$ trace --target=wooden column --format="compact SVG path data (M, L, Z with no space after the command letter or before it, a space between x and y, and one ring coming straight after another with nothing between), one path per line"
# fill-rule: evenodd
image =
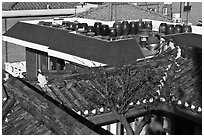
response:
M109 125L107 125L107 131L111 131L111 126Z
M124 129L123 125L119 122L117 122L116 127L116 135L124 135Z
M49 69L48 68L48 57L47 53L40 51L29 48L26 48L26 77L31 80L36 80L37 78L37 73L38 69L45 70Z

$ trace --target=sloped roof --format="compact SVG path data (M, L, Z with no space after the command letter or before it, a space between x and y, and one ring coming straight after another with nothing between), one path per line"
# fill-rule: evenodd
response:
M4 86L8 96L8 100L4 103L2 111L3 111L2 130L3 135L9 135L13 134L15 135L19 134L23 135L27 134L32 135L44 135L44 134L48 135L52 134L57 135L62 135L69 134L73 135L77 134L81 135L88 134L110 134L110 132L106 131L102 128L98 127L89 121L82 117L78 115L69 109L65 108L65 107L44 94L33 87L24 81L22 81L11 76L6 82L3 86Z
M78 17L92 19L106 21L117 20L121 21L122 20L131 20L146 19L162 21L170 21L170 18L158 13L147 10L144 9L140 7L130 3L107 3L103 5L98 7L99 8L91 9L89 10L78 14ZM112 11L111 13L111 9L112 7Z
M13 2L4 2L2 6L4 8L2 9L8 10L34 10L43 9L47 9L47 5L49 5L51 9L62 9L73 8L78 5L79 5L79 2L17 2L13 4L11 3ZM5 9L4 6L6 6L7 8ZM6 5L12 5L8 7L8 6Z
M155 99L157 98L164 97L167 104L172 105L179 111L184 111L184 114L192 117L196 116L200 118L201 112L197 110L202 106L201 87L202 83L201 75L202 71L201 63L195 61L191 59L181 57L175 61L173 60L177 55L177 47L172 51L163 53L163 54L151 59L135 63L135 65L132 65L128 68L132 71L129 72L134 74L135 70L139 71L145 70L150 71L157 74L159 81L165 72L166 74L165 68L173 62L176 62L178 66L172 65L172 68L169 69L173 71L173 76L167 76L167 81L162 89L160 89L161 95L157 96L156 90L158 89L157 85L152 84L150 89L144 89L144 87L135 91L134 98L128 101L131 102L135 105L130 106L131 110L135 109L138 111L148 105L154 108L154 106L160 104L164 103L160 100ZM99 77L109 77L117 75L117 76L121 76L122 73L125 73L126 68L120 68L116 68L108 69L104 72L105 71L96 71L88 69L82 69L77 72L77 68L73 69L74 74L70 73L59 74L55 73L56 74L49 73L45 74L48 80L48 85L43 88L39 88L54 99L60 102L69 108L71 108L77 113L85 117L89 117L91 120L91 117L103 115L107 114L112 112L108 108L106 102L99 92L103 92L103 83L102 85ZM157 66L157 70L161 69L161 72L155 72L150 64L154 62ZM172 71L167 71L167 75L171 75ZM154 103L148 101L153 97ZM170 113L178 114L175 110ZM143 103L144 98L148 103ZM183 103L178 105L179 100ZM120 82L116 80L115 82L119 84ZM138 100L142 103L137 104ZM196 108L191 109L192 105ZM149 80L148 83L152 83ZM185 116L182 114L183 118ZM170 96L168 95L170 92ZM120 102L118 105L120 106ZM184 105L188 104L188 106Z
M9 10L13 8L18 2L2 2L2 10Z
M2 121L2 133L3 135L16 134L16 135L18 134L23 135L21 134L27 135L32 134L39 135L37 134L44 135L50 135L54 134L51 130L37 120L29 113L22 108L19 104L20 103L15 103L13 107L9 110L12 111L6 115L5 120ZM7 103L11 103L10 99ZM20 120L15 120L18 118L20 118Z
M139 46L134 38L121 40L122 41L113 41L111 42L82 35L77 35L69 32L69 31L61 29L57 29L52 27L48 27L20 22L16 24L10 29L5 33L2 35L6 36L38 44L46 46L53 50L69 54L79 57L106 64L111 65L117 65L126 64L140 58L144 58L144 56L142 52L141 51Z
M148 86L143 86L148 89L140 89L136 90L130 102L129 107L132 114L140 112L140 116L146 113L145 109L147 106L151 109L164 111L178 115L197 122L197 123L201 123L202 113L202 81L201 77L202 69L202 63L193 59L189 56L185 56L185 54L191 54L191 48L182 50L183 56L176 59L178 47L173 50L169 50L151 59L144 60L120 67L93 68L93 69L84 68L79 71L76 67L69 72L57 73L48 72L43 74L47 77L48 84L43 87L38 86L37 82L31 81L26 82L23 80L19 81L18 79L11 78L3 84L6 90L9 95L15 95L16 104L18 107L14 106L12 109L11 113L6 114L3 123L3 133L23 134L23 133L27 132L31 134L39 133L41 130L37 127L42 126L42 130L41 134L62 134L65 132L68 134L90 134L94 133L85 127L82 128L84 123L78 119L88 118L92 122L99 125L115 120L114 114L110 120L111 113L103 97L99 92L103 92L103 82L99 79L104 77L109 78L113 76L120 76L127 71L131 74L141 74L134 71L151 71L153 75L148 76L150 80L156 73L157 80L153 78L154 81L149 80L146 84L151 84ZM52 114L51 119L57 119L58 122L53 124L56 126L60 123L60 130L57 126L56 129L51 125L49 125L49 118L44 121L41 118L45 119L48 114ZM30 120L30 124L35 126L30 129L21 125L28 119ZM164 86L159 86L160 80L163 76L167 72L166 82L164 82ZM120 81L115 81L116 86L121 84ZM37 121L31 121L32 117L37 118ZM68 131L63 128L67 126L70 127ZM157 89L160 89L160 96L157 92ZM167 70L165 69L171 64L170 68ZM132 115L133 118L139 115ZM40 113L45 111L49 113ZM65 120L64 116L68 117ZM72 123L75 123L73 128ZM149 102L151 98L153 101ZM77 112L80 115L76 115ZM29 131L33 129L33 132ZM23 109L18 108L19 106Z
M154 58L143 61L138 62L131 65L120 67L103 69L97 71L90 69L81 69L81 71L75 67L71 72L69 67L69 73L65 72L60 74L61 73L44 73L48 80L48 84L41 88L35 83L31 84L56 101L77 113L82 116L90 119L94 119L94 123L102 124L100 122L106 121L105 115L110 114L111 112L106 103L103 96L101 96L100 92L103 92L103 84L101 84L100 77L109 77L117 75L119 76L127 70L131 69L130 73L134 73L136 69L138 72L146 70L156 74L159 81L154 81L148 90L143 88L136 90L134 96L129 102L133 104L129 106L133 112L135 110L138 112L148 106L151 108L155 109L155 105L160 109L158 104L164 105L168 105L169 110L164 111L170 111L170 113L181 115L184 117L190 118L194 117L195 121L201 117L201 111L197 109L202 107L201 86L202 81L200 73L202 72L202 68L200 63L196 63L191 59L179 57L176 61L174 60L177 54L177 47L172 51L168 51ZM159 84L154 85L153 83L158 83L164 74L167 73L167 79L165 85L162 89L160 89L161 95L159 95L155 92L159 89ZM172 65L169 72L164 69L171 64L176 62L178 66ZM104 117L99 119L100 123L99 121L93 117L99 117L99 116ZM120 84L120 81L115 81L115 84ZM165 98L166 101L163 102L160 98ZM153 102L148 101L152 98ZM151 81L148 81L148 84L151 84ZM161 72L155 72L155 70L160 71ZM145 99L147 103L143 103ZM139 100L140 104L137 104ZM172 75L172 70L173 72L173 78ZM158 69L153 69L155 67ZM188 104L188 106L184 105Z
M172 35L167 35L162 37L166 39L172 40L176 43L180 45L184 45L189 47L193 46L192 47L202 48L202 35L197 34L193 33L180 33L182 34Z

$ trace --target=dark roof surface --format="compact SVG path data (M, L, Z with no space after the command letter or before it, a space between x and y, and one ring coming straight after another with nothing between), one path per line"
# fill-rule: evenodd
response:
M44 87L40 87L36 82L20 80L13 78L8 79L3 85L5 88L8 95L16 100L16 103L11 107L3 107L4 117L3 122L3 134L74 134L95 134L88 125L84 123L91 122L84 119L85 118L92 119L92 117L96 117L95 122L98 120L105 121L100 116L111 113L101 93L103 92L104 86L101 80L105 77L107 79L114 77L120 77L128 71L136 81L130 85L134 86L138 78L137 76L141 77L140 72L147 74L149 79L143 88L135 90L131 100L127 100L133 104L129 104L130 110L135 110L136 112L147 107L168 112L187 118L194 121L201 122L202 114L200 109L202 108L202 81L201 77L202 69L202 65L201 61L195 60L188 56L176 58L178 50L178 46L172 50L168 50L153 58L133 63L129 65L118 67L95 68L91 69L85 68L78 72L74 69L68 73L42 73L47 77L48 83ZM166 79L163 86L161 86L161 80L164 75L166 75ZM113 85L120 85L122 82L117 79ZM182 55L188 54L190 49L185 49ZM166 105L165 107L160 108L159 104ZM12 110L6 114L4 110ZM27 121L29 126L23 126ZM160 95L156 93L159 88L160 92ZM152 82L150 77L154 77ZM153 102L149 102L152 97ZM119 101L118 103L119 107L121 105ZM166 70L169 66L171 67L167 70ZM169 108L164 110L163 108ZM76 115L77 112L80 115Z
M63 135L68 134L73 135L77 134L81 135L90 134L110 134L110 133L98 127L89 121L82 117L76 114L76 113L60 104L48 96L41 92L37 89L24 81L14 78L11 75L9 79L5 82L3 86L4 86L8 95L8 99L6 103L4 103L2 111L3 111L2 130L3 135L9 135L13 134L15 135L19 134L26 135L24 134L34 135L38 134L41 135L45 134L47 135L52 134L59 135Z
M126 64L131 62L137 59L145 57L141 51L139 46L134 38L125 40L118 41L114 41L110 42L93 38L86 36L73 34L66 30L53 28L54 27L48 27L37 25L30 24L26 23L19 22L16 24L10 29L5 33L3 35L38 44L48 46L50 50L51 49L65 53L66 53L87 59L91 60L110 65L117 65Z
M15 103L15 104L10 111L12 112L8 113L5 119L5 120L2 121L2 134L5 135L13 134L18 135L16 134L25 135L34 134L39 135L37 134L44 135L50 135L54 134L53 132L42 123L34 118L31 114L26 111L17 103ZM19 117L19 121L18 119Z
M160 81L164 75L164 73L167 73L167 79L162 89L160 89L161 95L157 96L157 94L155 91L159 89L157 84L155 85L152 83L151 88L144 89L144 87L135 91L134 96L129 102L133 102L134 105L129 107L138 110L144 108L148 105L152 107L160 103L164 103L160 100L155 99L157 98L164 97L169 105L173 105L178 108L176 109L185 110L185 115L193 113L193 114L189 116L201 116L201 112L199 112L197 108L202 107L202 98L201 94L202 89L201 85L202 81L201 79L202 67L201 63L195 61L191 59L181 57L175 60L174 59L177 55L177 47L173 51L167 52L159 56L154 59L150 59L145 61L137 62L136 64L129 67L130 73L134 73L135 70L139 71L151 71L152 74L158 75L158 81L153 81L156 83ZM50 96L54 99L60 102L69 108L71 108L76 112L83 116L88 117L93 117L99 115L110 113L106 102L99 92L103 92L104 86L100 80L104 77L108 78L115 75L120 76L128 69L122 68L116 68L108 69L104 72L105 71L91 71L86 69L82 69L76 73L77 69L73 69L73 73L70 72L66 74L49 73L45 74L48 80L48 84L43 88L37 87ZM168 72L164 69L171 64L172 64ZM154 101L153 103L148 101L153 97ZM115 80L115 84L120 84L120 81ZM191 105L195 105L195 109L191 109ZM157 67L158 73L152 68ZM148 103L142 103L144 101L142 100L146 99ZM183 104L178 104L179 99ZM139 100L141 104L136 104ZM150 66L154 62L154 66ZM187 102L188 106L184 106ZM174 63L178 64L176 67ZM135 80L134 85L137 83ZM171 113L177 113L172 111ZM148 83L151 83L149 80Z
M92 19L106 21L117 20L121 21L122 20L131 20L146 19L162 21L170 21L170 18L167 17L161 14L147 10L144 9L140 7L130 3L117 3L113 4L109 3L107 3L103 5L98 7L98 8L91 9L87 11L80 13L77 15L78 17Z
M48 76L50 80L50 87L45 89L46 92L53 91L57 95L60 91L65 95L69 90L69 94L68 96L72 98L71 96L76 97L73 101L77 99L79 104L71 103L72 104L76 104L72 107L75 108L76 106L76 111L83 110L89 110L91 115L91 110L95 109L97 110L102 107L105 107L99 102L104 99L101 98L97 91L98 84L100 83L97 79L97 73L90 74L93 76L88 76L84 71L82 72L86 74L73 75L67 74L58 75L56 74ZM201 94L201 78L200 74L202 71L201 63L191 59L181 57L181 58L176 59L177 66L172 65L172 71L174 71L175 77L167 79L173 83L169 85L169 89L175 89L170 91L173 96L175 96L176 100L180 100L187 103L192 104L198 107L202 106L201 101L201 96L198 95ZM163 73L165 73L165 69L167 65L171 64L171 60L172 56L177 56L176 51L178 50L174 49L174 53L170 52L164 56L162 55L160 59L151 59L146 62L142 62L132 66L133 72L136 68L139 72L140 68L144 69L144 70L149 68L151 71L151 66L147 65L153 62L160 64L159 68L163 68ZM138 94L143 91L139 91L133 102L135 103L139 100L142 101L146 97L145 94ZM110 75L116 73L120 74L120 72L114 72L109 71ZM96 103L94 106L92 99L95 98ZM165 93L161 93L164 97L168 98ZM151 93L152 92L147 90L142 92ZM59 84L64 81L65 85ZM54 97L57 99L60 96L58 95ZM182 95L177 94L182 91ZM164 92L166 90L164 85ZM167 57L170 60L166 60ZM148 100L152 96L149 96ZM191 90L189 86L191 86ZM67 86L69 89L67 90ZM75 82L71 81L74 80Z
M78 68L69 66L68 71L72 68L73 72L71 71L59 74L57 73L44 73L48 80L48 84L43 89L36 85L38 88L54 99L60 102L69 108L72 108L74 111L79 113L83 116L90 116L99 115L103 113L109 113L110 111L104 103L105 101L98 91L103 87L100 83L98 76L105 75L103 71L96 71L86 68L79 70ZM199 113L196 109L201 106L201 85L201 79L200 74L202 70L199 62L196 63L194 60L186 58L179 58L174 62L173 59L177 54L177 50L176 47L173 51L165 53L156 58L151 59L144 61L139 62L129 68L134 72L136 70L140 71L144 70L151 71L156 74L161 78L157 78L160 80L165 73L170 73L170 71L165 71L166 67L171 64L176 62L178 66L172 65L171 69L174 73L175 77L172 78L171 76L167 77L167 81L172 83L172 84L164 86L161 90L161 97L163 97L167 100L172 100L173 102L169 101L172 103L179 106L177 101L180 100L184 103L186 101L189 105L193 105L197 108L192 112L199 114ZM155 88L146 90L142 89L137 91L136 95L133 100L130 100L135 104L132 108L139 108L146 106L144 104L136 105L137 101L142 102L144 99L148 100L156 94L157 86L151 85ZM122 71L119 69L123 68L108 69L108 67L106 72L109 78L112 75L121 75ZM158 64L158 70L163 69L159 74L152 69L150 64L154 62L154 63ZM170 90L170 94L174 96L173 99L166 95L166 90ZM188 107L185 108L189 111ZM124 72L127 69L123 69ZM182 104L180 107L183 108Z
M2 6L4 8L2 9L9 10L34 10L43 9L47 9L47 5L49 5L51 9L62 9L73 8L78 5L79 5L79 2L15 2L17 3L11 2L4 2Z
M192 47L202 48L202 35L190 33L180 33L182 34L172 35L162 36L166 39L173 40L176 44L180 45L184 45L189 47L193 46Z

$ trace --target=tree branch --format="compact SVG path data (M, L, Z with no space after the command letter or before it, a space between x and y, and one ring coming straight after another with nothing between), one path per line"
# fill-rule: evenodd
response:
M125 116L121 114L120 114L113 108L111 108L111 109L113 113L116 117L121 123L125 128L127 133L127 135L134 135L133 129L131 128L130 123L129 124Z

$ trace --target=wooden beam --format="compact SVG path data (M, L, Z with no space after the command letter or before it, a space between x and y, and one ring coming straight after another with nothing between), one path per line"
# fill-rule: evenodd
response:
M95 124L98 125L102 126L105 125L117 122L118 121L113 113L109 112L111 113L100 114L102 115L91 116L87 118L89 120ZM146 109L141 109L139 110L136 109L129 111L126 115L127 118L139 117L145 114L147 111Z
M179 107L180 106L165 104L159 104L156 110L158 111L162 111L168 114L168 113L171 114L180 116L192 121L193 121L199 124L202 124L202 114L200 113L201 114L192 111L191 109L190 111L190 108L187 109Z
M172 115L176 115L180 116L185 117L185 118L200 124L202 123L202 115L199 114L183 108L180 108L174 105L165 104L163 103L159 103L157 107L155 106L151 106L149 110L153 112L153 113L157 111L161 111L165 113L167 115L171 114ZM117 122L117 120L113 113L109 113L93 116L88 117L87 119L94 123L94 124L102 126L105 125ZM128 112L127 111L126 118L129 119L140 117L144 115L147 111L147 109L143 108L145 109L133 109Z

